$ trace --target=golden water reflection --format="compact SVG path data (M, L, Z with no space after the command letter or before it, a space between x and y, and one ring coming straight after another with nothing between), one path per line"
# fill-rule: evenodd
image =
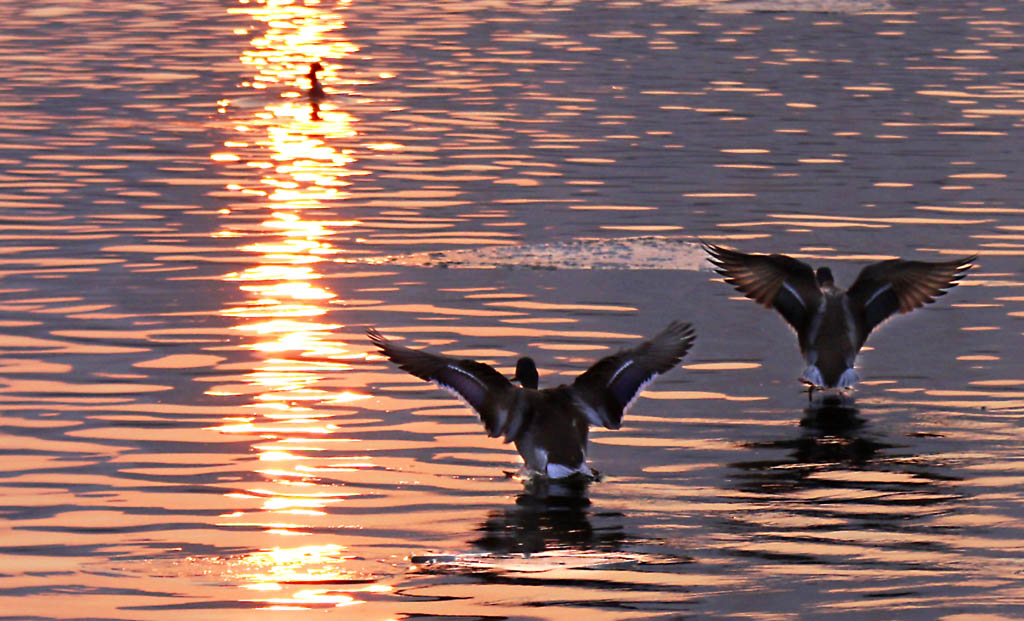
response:
M323 544L265 550L247 556L239 566L238 577L242 588L266 595L247 600L267 604L270 609L281 610L305 608L309 605L339 607L361 603L350 593L363 592L390 592L392 587L376 583L357 574L339 573L336 567L354 558L344 546L336 544ZM289 597L280 597L280 592L293 585L303 585Z
M237 136L211 155L212 160L249 174L235 174L226 189L245 201L262 201L267 214L255 228L244 229L227 209L219 237L246 240L238 249L253 259L251 266L224 275L222 280L238 285L240 300L220 312L236 321L232 329L243 337L256 362L233 382L212 387L209 395L246 395L251 401L236 417L227 418L216 428L223 433L258 437L252 446L258 457L251 465L258 479L228 493L241 509L221 516L224 528L261 529L261 548L237 559L231 577L244 588L260 595L241 598L274 609L346 606L360 602L352 592L389 590L353 572L346 546L337 542L328 510L359 494L343 490L331 477L340 473L374 466L366 455L340 455L338 449L357 442L340 437L336 407L368 397L359 391L324 389L322 380L351 369L345 358L358 357L336 334L342 326L328 319L329 305L343 295L324 285L322 269L345 252L331 243L338 231L359 225L359 221L334 217L351 181L363 173L354 168L354 152L336 146L355 136L358 119L331 100L343 58L359 49L339 36L345 26L342 2L329 9L311 1L271 0L242 0L230 12L250 15L258 32L240 60L254 71L252 80L242 85L252 88L254 95L220 102L220 112L232 120ZM311 63L320 63L326 98L307 98Z

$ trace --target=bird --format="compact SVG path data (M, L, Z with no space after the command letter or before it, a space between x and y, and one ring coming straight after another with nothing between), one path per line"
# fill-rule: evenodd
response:
M317 77L317 73L324 70L323 66L318 62L312 62L307 76L310 82L310 87L308 92L308 96L311 101L318 102L326 97L324 90Z
M856 356L873 330L892 315L911 311L933 302L959 281L973 265L976 255L940 262L894 259L872 263L863 268L854 282L845 292L837 288L830 267L819 267L816 271L806 263L783 254L749 254L700 241L717 273L747 297L768 308L774 308L797 333L800 350L808 366L799 378L807 385L809 396L817 389L851 390L861 380L854 368Z
M326 97L324 90L318 79L317 74L319 71L323 71L323 66L318 62L312 62L307 76L310 82L310 87L308 92L308 96L311 107L311 121L320 121L320 104Z
M673 321L658 334L636 346L600 359L571 383L540 389L536 364L530 357L522 357L517 361L515 375L518 386L489 365L469 359L460 359L396 345L373 328L366 329L368 337L381 353L402 369L419 378L433 382L463 400L481 419L489 437L502 437L505 443L513 441L524 462L528 477L555 480L581 476L596 478L586 461L589 426L596 425L611 429L619 429L624 414L644 387L659 375L675 367L695 342L695 331L690 323Z

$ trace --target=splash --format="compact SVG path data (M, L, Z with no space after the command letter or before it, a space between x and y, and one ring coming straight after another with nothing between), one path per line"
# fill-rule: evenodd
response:
M563 242L442 250L387 257L383 262L400 265L426 267L488 269L504 268L523 269L665 270L699 270L706 263L699 245L690 240L657 236L644 236L612 239L580 238Z
M731 12L735 13L754 12L811 12L855 14L891 10L891 4L884 0L774 0L764 1L754 0L743 2L716 2L705 6L704 9L716 12Z

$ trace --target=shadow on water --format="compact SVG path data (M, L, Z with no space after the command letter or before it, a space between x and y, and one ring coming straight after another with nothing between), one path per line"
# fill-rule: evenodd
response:
M790 451L785 459L777 459L737 462L731 465L745 472L739 477L743 491L771 494L784 493L806 485L817 485L810 475L822 470L850 467L864 468L882 450L895 446L868 437L864 432L866 422L852 401L831 397L812 402L804 411L800 424L802 431L799 437L787 439L750 443L744 446L751 449L778 449Z
M480 551L476 553L411 557L420 574L443 576L440 585L459 579L471 578L496 589L515 588L515 595L508 593L505 607L517 601L523 614L532 618L532 610L539 606L558 605L585 609L596 615L621 615L655 606L667 611L683 612L690 609L695 601L694 578L682 567L692 567L695 560L684 555L671 555L655 542L627 534L625 526L627 518L622 512L595 510L589 495L590 481L569 482L530 481L510 506L491 510L469 543ZM403 597L421 597L425 587L434 598L446 593L437 583L419 583L412 573L404 586L398 590Z
M749 514L736 516L732 524L743 532L754 531L749 541L735 550L739 555L778 560L785 559L822 567L843 567L860 569L884 567L891 571L909 571L928 566L944 556L949 528L934 525L938 518L951 512L961 497L951 482L960 479L937 472L938 466L927 456L916 454L912 445L888 441L869 416L865 417L853 401L830 398L816 401L804 410L798 437L746 444L746 448L756 451L785 451L784 457L731 463L741 474L735 478L738 489L752 495L748 500Z
M622 525L623 514L616 512L594 513L588 495L589 481L575 481L568 483L552 481L532 481L524 492L518 495L514 505L490 512L485 522L477 529L482 535L469 543L491 553L503 554L518 553L532 554L554 549L593 550L618 550L625 538Z
M802 429L799 437L746 444L746 449L779 449L788 451L786 458L737 462L730 465L743 471L739 478L742 491L768 494L784 494L805 488L868 487L898 490L916 488L948 477L920 471L916 460L909 456L896 456L889 453L907 446L885 441L862 414L852 398L829 396L816 399L806 408L799 424ZM907 477L879 477L856 473L893 472L893 468Z

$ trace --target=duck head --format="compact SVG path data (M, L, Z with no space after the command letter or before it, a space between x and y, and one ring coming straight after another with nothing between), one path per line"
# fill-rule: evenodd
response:
M532 389L538 389L539 377L536 365L532 358L526 357L522 357L517 362L515 373L515 379L519 382L522 387Z
M829 267L820 267L816 273L816 279L819 287L834 287L834 277Z

